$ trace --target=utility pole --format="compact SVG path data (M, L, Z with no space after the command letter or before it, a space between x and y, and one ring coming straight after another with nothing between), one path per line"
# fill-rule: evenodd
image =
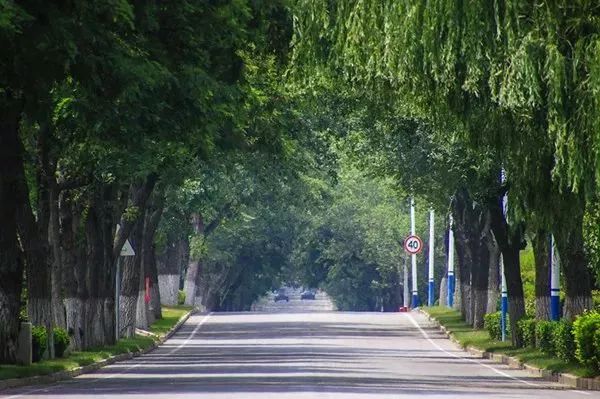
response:
M501 287L501 319L502 341L506 341L507 313L508 315L508 296L507 287L504 268L503 256L504 255L500 254L500 259ZM507 212L508 202L508 197L506 191L502 199L502 211L505 218L508 224ZM506 174L504 169L502 167L500 179L502 184L506 184Z
M560 266L558 254L553 235L550 233L549 242L549 258L551 274L550 299L551 320L557 321L560 317L560 300L559 296L560 292Z
M430 229L429 234L429 246L428 283L428 306L433 306L434 304L434 249L434 211L432 208L430 211L430 218L429 225Z
M454 303L455 280L454 269L454 245L453 222L453 218L451 214L449 217L449 226L448 253L448 272L447 283L448 287L447 292L447 303L449 308L452 308Z

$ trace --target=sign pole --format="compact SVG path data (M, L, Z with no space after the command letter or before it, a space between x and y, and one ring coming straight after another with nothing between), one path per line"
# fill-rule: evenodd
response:
M453 307L454 294L455 288L454 262L454 246L453 223L453 218L451 214L449 217L449 223L448 256L448 274L447 283L448 287L447 292L447 303L449 308Z
M434 245L434 212L433 208L430 212L430 221L429 225L430 229L429 236L429 259L428 278L429 282L428 291L428 306L433 306L435 301L434 300Z
M116 265L115 288L115 344L119 340L120 336L119 332L120 332L119 320L120 316L120 275L121 261L122 257L120 255L117 259Z
M412 308L415 308L419 306L418 288L417 281L417 270L416 253L411 254L412 270ZM411 198L411 209L410 213L411 221L411 235L414 236L416 235L415 230L415 219L414 200L415 199Z
M553 235L551 234L549 238L549 258L551 274L551 286L550 293L551 295L550 300L551 320L557 321L560 317L560 275L559 268L560 266L559 259L555 242Z
M405 254L403 265L403 278L404 282L403 291L403 306L407 308L408 308L410 303L409 283L408 272L407 257Z
M122 257L127 256L135 256L135 252L129 240L127 238L121 249L120 254L116 261L115 289L115 343L119 340L120 336L120 304L121 266ZM117 223L115 235L117 235L120 229L120 225Z

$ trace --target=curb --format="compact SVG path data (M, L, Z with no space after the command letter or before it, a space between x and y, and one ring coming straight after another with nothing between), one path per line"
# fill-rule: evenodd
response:
M49 384L70 379L86 373L92 372L109 365L122 361L131 359L153 351L161 345L173 335L189 318L197 309L192 309L182 316L169 332L162 337L150 347L134 352L125 353L113 356L88 365L69 370L60 371L52 373L46 375L29 377L0 380L0 391L8 389L36 385Z
M418 310L424 315L450 339L454 343L470 354L499 363L507 365L511 368L525 370L532 375L551 382L557 382L572 388L590 390L595 390L600 391L600 377L592 378L579 377L568 373L555 373L547 369L543 369L521 361L517 358L498 353L488 352L472 346L464 346L454 338L452 332L442 325L434 318L425 311L419 308Z

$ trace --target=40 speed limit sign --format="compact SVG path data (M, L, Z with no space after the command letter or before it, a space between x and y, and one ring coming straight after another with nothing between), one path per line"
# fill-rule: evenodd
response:
M420 237L419 237L415 235L409 235L404 241L404 247L405 251L412 255L412 254L416 254L420 253L423 247L423 242Z

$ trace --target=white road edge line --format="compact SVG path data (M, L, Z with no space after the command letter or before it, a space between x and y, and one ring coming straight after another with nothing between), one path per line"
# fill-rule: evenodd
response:
M406 313L409 319L416 328L420 331L423 336L428 342L439 350L453 357L469 362L475 363L485 367L492 370L498 374L503 376L520 382L527 385L534 386L540 386L540 385L526 381L510 375L489 365L483 363L475 359L464 357L448 351L444 349L431 339L428 335L410 314Z
M423 336L428 342L439 350L455 358L470 362L475 363L492 370L498 374L530 386L543 387L542 385L537 384L526 381L497 369L494 367L474 359L460 356L451 352L447 351L441 347L434 341L427 334L410 314L406 313L407 316L414 326L420 331ZM590 393L582 391L574 390L569 391L575 392L586 395L590 395Z
M66 382L72 382L73 380L62 381L53 386L48 386L27 391L23 393L5 397L0 396L1 399L15 399L24 397L30 394L43 391L48 392L63 385ZM214 312L210 312L202 319L194 329L186 340L181 344L167 353L159 356L167 356L171 355L179 350L189 343L193 338L199 329L209 318ZM111 378L123 373L123 372L131 370L138 367L143 363L139 362L135 364L110 375L101 377L90 381L85 382L93 383L103 379Z

